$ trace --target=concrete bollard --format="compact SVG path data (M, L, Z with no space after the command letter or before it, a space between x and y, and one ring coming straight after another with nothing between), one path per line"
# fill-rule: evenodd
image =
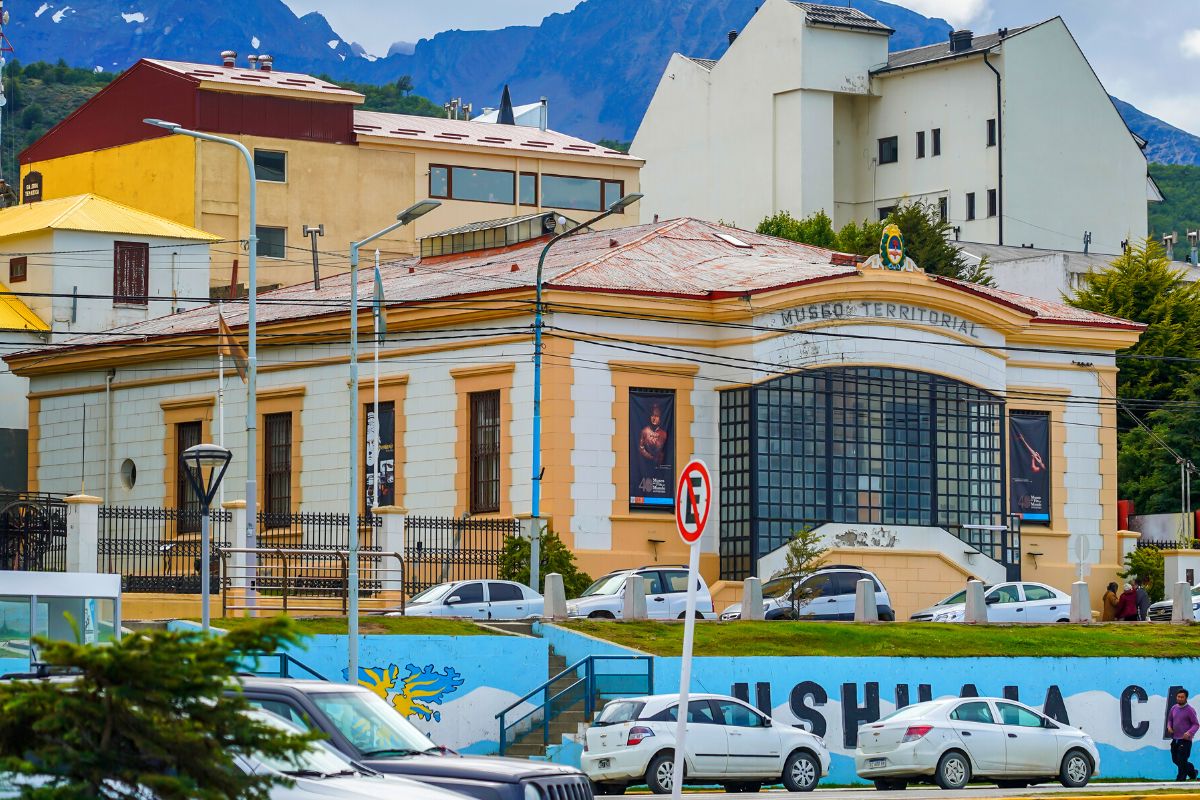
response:
M988 623L988 609L985 601L982 582L975 580L970 580L967 584L965 600L964 623Z
M1092 619L1089 592L1087 583L1083 581L1078 581L1072 584L1070 620L1074 623L1090 623Z
M623 601L623 619L630 620L647 619L646 590L646 580L635 574L626 579L624 586Z
M562 575L558 573L550 573L545 576L544 606L542 618L550 620L566 619L568 615L566 604L565 591Z
M868 578L864 578L857 581L856 588L854 622L875 622L879 620L874 581Z
M762 593L762 581L756 577L744 579L740 620L763 620L765 616Z
M1180 581L1174 584L1172 598L1172 623L1190 623L1194 621L1195 617L1192 602L1191 588L1188 583Z

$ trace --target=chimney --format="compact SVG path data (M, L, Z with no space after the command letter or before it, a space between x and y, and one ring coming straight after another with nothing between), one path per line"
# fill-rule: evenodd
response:
M540 130L544 131L548 130L548 99L545 95L540 98L539 126Z
M252 71L257 69L258 56L254 54L248 55L249 67Z
M226 68L236 68L236 63L237 53L232 50L226 50L221 52L222 65Z
M730 30L727 34L728 44L731 45L735 42L739 35L737 30Z
M969 30L956 30L951 33L949 38L950 44L950 53L957 53L967 51L972 48L973 40L973 33Z
M272 71L273 57L269 55L264 54L259 56L259 63L261 71L266 72Z
M1008 34L1008 27L1000 27L997 32L1000 39L1006 38Z

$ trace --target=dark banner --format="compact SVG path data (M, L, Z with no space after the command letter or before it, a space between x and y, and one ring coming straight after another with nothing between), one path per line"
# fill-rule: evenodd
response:
M1012 513L1019 514L1024 522L1050 522L1049 414L1010 413L1010 446L1009 471L1010 509Z
M631 389L629 394L630 476L630 507L674 511L675 457L675 392Z
M370 403L366 405L365 415L366 423L366 448L364 489L365 507L369 509L374 506L391 506L396 504L395 489L395 409L394 402L380 402L379 407L380 424L376 425L374 405ZM375 447L376 435L379 441L378 452L379 467L378 472L380 484L377 503L375 499L374 488L376 451Z

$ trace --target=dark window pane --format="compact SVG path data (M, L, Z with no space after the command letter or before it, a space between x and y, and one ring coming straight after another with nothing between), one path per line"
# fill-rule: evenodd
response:
M510 204L514 202L514 173L507 171L482 169L463 167L452 167L451 184L453 199L486 202L506 203Z
M175 464L176 474L176 494L178 513L178 531L182 533L199 531L201 502L187 477L187 471L182 462ZM202 433L202 423L197 421L176 424L176 455L179 459L186 450L201 443Z
M484 603L483 584L478 582L472 582L456 587L451 593L449 598L458 597L457 603Z
M941 222L948 222L948 198L944 197L940 197L938 200L938 208L939 218Z
M931 131L931 136L932 140L931 144L932 156L940 156L941 152L941 132L940 128L936 128Z
M430 168L430 184L429 193L430 197L441 198L448 198L448 171L447 167L435 166Z
M24 256L11 258L9 263L10 271L9 278L10 282L21 282L27 280L27 271L28 259Z
M879 150L878 163L883 164L894 163L898 161L898 137L893 136L878 139Z
M520 601L524 599L521 589L511 584L491 582L488 584L489 602L497 602Z
M261 257L282 259L286 257L286 228L266 227L258 226L255 231L258 237L257 255Z
M976 218L975 199L975 193L966 193L966 220L973 220Z
M916 159L924 158L926 153L926 135L924 131L918 131L916 134Z
M149 254L149 247L148 243L124 242L114 242L114 303L144 305L148 304Z
M997 190L993 189L988 189L987 196L988 216L993 217L997 216L998 210L998 201Z
M286 171L286 153L276 151L254 150L254 157L255 172L257 180L261 182L285 182L287 178Z
M267 527L286 527L291 510L291 490L292 476L291 463L292 441L292 413L267 414L263 419L264 435L264 510Z
M470 484L471 488L470 513L494 513L500 510L500 391L494 391L473 393L469 396L470 408Z
M995 118L987 119L986 128L986 135L987 147L995 146L997 142L997 122Z
M566 209L597 211L602 210L601 181L598 179L548 175L542 175L542 205L546 207Z
M615 181L605 181L603 184L603 210L606 210L623 197L623 187L621 182Z
M528 205L532 206L537 205L536 175L532 173L521 173L519 180L519 201L521 205Z

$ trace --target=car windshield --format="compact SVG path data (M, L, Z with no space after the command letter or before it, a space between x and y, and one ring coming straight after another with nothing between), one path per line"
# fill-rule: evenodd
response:
M762 594L765 599L783 598L790 594L791 589L793 585L793 579L789 578L768 581L762 585Z
M410 605L414 604L434 602L443 598L451 589L456 584L452 583L446 583L429 587L411 598L408 602Z
M626 577L626 573L616 573L602 577L596 581L583 592L579 597L584 597L600 595L615 595L620 591Z
M952 605L965 603L966 590L962 590L950 596L945 598L934 605L941 606ZM993 587L985 584L984 588L985 596Z
M337 728L365 757L415 754L437 749L434 743L378 695L365 690L341 692L314 692L311 696L312 701L331 721Z
M300 775L325 776L357 773L351 761L324 743L313 742L290 757L269 755L255 752L255 758L273 770L287 774ZM302 729L268 712L250 712L250 715L260 722L293 735L299 735L303 733Z
M935 706L931 703L920 703L898 709L880 719L879 722L892 721L903 721L921 718L928 714Z
M637 719L645 704L637 701L612 701L605 706L595 723L596 726L612 725Z

